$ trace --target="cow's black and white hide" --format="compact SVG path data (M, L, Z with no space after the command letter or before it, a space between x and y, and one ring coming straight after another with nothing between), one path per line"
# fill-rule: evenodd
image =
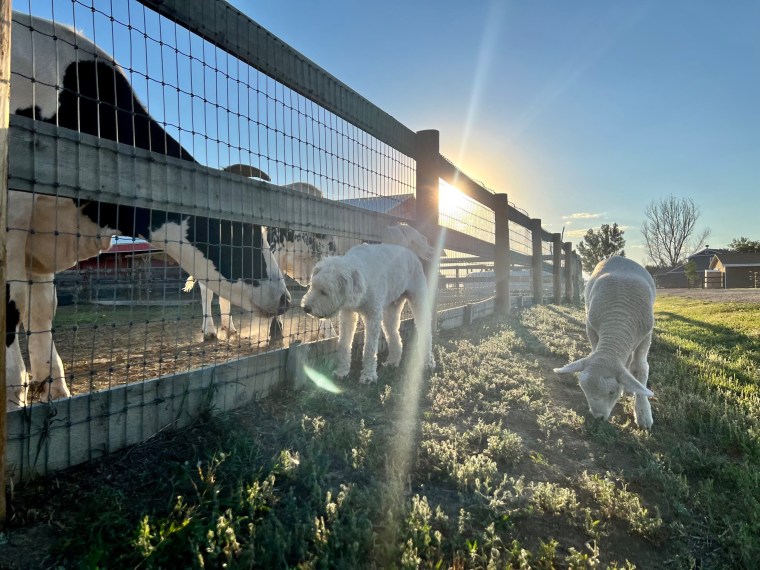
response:
M290 307L290 298L281 273L258 225L109 204L10 191L8 212L7 311L17 319L7 321L7 383L17 390L18 403L24 403L27 374L16 334L22 325L29 335L31 382L39 383L42 399L69 396L62 363L53 343L51 329L56 307L54 274L109 248L111 235L141 236L176 260L182 268L220 295L238 300L245 309L264 316L280 315ZM112 58L70 27L14 11L11 69L11 112L192 162L194 158L150 116L135 94L127 78Z
M348 238L275 227L266 227L266 239L281 271L303 286L307 286L314 267L319 260L332 255L343 255L354 243ZM213 319L212 310L213 293L199 283L203 311L202 332L205 340L216 339L218 332ZM220 328L228 339L238 333L232 318L230 300L219 296L220 314ZM302 192L322 198L322 191L311 183L295 182L283 186L283 188ZM318 338L332 338L338 335L329 319L323 319L319 321ZM282 339L283 331L282 319L278 318L272 321L269 331L270 339ZM188 293L196 283L192 275L187 281L184 290ZM246 176L253 177L258 175L249 173L235 165L235 170Z

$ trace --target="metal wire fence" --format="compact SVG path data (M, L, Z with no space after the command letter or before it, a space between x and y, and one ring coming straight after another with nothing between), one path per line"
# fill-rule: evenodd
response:
M330 255L343 255L355 244L380 241L385 226L403 221L420 227L420 183L413 133L221 0L201 3L99 0L16 0L13 20L7 293L19 327L9 329L7 378L13 406L22 407L9 421L9 461L18 477L72 465L142 440L167 427L184 426L203 405L225 410L262 394L292 372L290 347L334 336L335 321L314 319L301 311L300 302L316 262ZM442 310L485 301L497 295L494 246L498 224L486 188L464 191L441 177L437 188L439 225L450 230L439 265L438 308ZM509 221L512 295L531 292L530 256L548 257L546 288L552 289L552 245L534 251L531 230L522 222Z

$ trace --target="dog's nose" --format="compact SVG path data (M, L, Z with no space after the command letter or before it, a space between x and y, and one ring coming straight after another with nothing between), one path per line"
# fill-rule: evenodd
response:
M312 310L311 306L309 305L305 305L304 304L303 309L306 314L311 314Z

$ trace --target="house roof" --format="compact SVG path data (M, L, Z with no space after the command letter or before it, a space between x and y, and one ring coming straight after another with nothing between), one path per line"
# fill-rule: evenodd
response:
M718 248L710 248L706 247L688 257L687 260L692 261L696 264L696 270L699 272L710 268L711 264L711 261L715 255L729 253L730 250ZM665 274L680 273L685 273L684 263L670 270Z
M724 266L760 266L760 253L749 253L723 252L725 253L716 254L711 260L710 268L712 268L716 265L718 261Z
M379 196L347 199L341 200L341 202L354 206L376 212L387 213L407 201L414 198L414 194L410 193L393 196Z

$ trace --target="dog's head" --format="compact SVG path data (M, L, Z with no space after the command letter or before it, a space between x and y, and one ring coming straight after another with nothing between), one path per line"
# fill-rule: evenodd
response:
M330 318L342 308L355 309L360 305L366 290L366 284L360 269L351 265L344 257L329 257L319 262L312 272L310 285L300 304L306 313L318 318Z

